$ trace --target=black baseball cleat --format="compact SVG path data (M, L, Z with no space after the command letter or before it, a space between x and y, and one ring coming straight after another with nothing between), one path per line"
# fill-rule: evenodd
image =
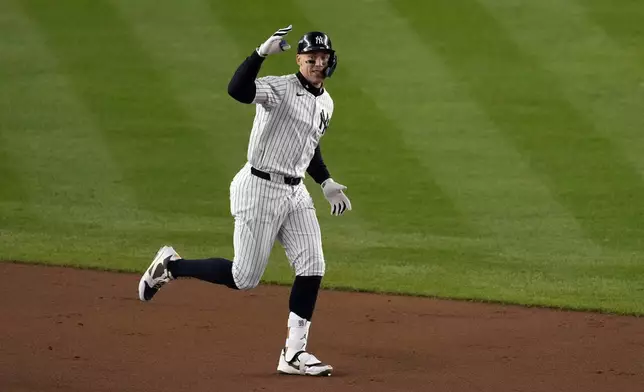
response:
M138 289L139 293L139 297L141 301L150 301L159 289L173 278L168 269L167 270L167 265L170 260L177 260L181 258L177 252L170 246L162 246L159 250L148 269L144 273L140 280Z
M319 376L317 377L331 376L333 369L330 365L323 363L313 355L305 351L301 351L294 355L293 359L291 361L287 361L285 357L286 349L283 349L280 354L280 357L277 369L278 373L283 374L309 376Z

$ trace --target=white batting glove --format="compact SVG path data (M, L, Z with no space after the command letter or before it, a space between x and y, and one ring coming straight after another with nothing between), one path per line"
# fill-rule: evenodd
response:
M263 57L285 51L291 48L284 38L292 29L292 25L278 30L261 45L256 49L258 54Z
M325 197L329 202L331 206L331 214L337 216L342 215L346 210L350 210L352 209L350 201L343 191L347 189L347 187L341 184L335 182L333 179L329 178L330 179L325 180L321 185Z

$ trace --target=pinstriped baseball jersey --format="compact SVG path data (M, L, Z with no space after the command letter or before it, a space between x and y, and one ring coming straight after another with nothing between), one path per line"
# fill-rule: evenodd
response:
M251 132L247 156L248 160L253 167L263 171L290 177L303 177L314 153L315 149L330 123L334 107L332 99L326 90L317 97L306 89L295 74L281 76L266 76L255 80L256 94L253 102L256 106L256 115Z

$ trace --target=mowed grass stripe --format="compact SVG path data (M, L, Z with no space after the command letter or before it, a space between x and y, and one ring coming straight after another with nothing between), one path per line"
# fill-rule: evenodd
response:
M334 100L335 110L331 125L321 142L323 156L332 176L338 181L347 185L355 210L343 218L358 219L371 231L400 233L421 231L435 235L456 237L467 234L470 230L450 200L436 184L432 177L413 154L409 153L402 137L403 131L386 118L370 96L364 93L360 84L355 82L355 71L341 63L337 73L328 82L328 88ZM217 3L217 7L212 6L220 23L226 26L231 35L238 38L239 51L247 55L280 26L280 20L293 21L294 29L287 38L294 50L267 59L262 74L279 74L294 73L298 70L295 60L297 41L306 32L315 29L316 23L308 18L307 13L300 10L295 2L285 8L290 11L274 21L264 16L273 8L270 4L259 5L250 0L244 0L250 12L245 13L243 22L239 20L238 11L239 3ZM318 204L318 210L326 212L328 203L322 198ZM249 24L256 27L252 30L258 32L265 30L265 34L247 34ZM347 47L340 39L334 42L338 48ZM313 185L310 192L319 194L319 186ZM340 50L339 56L345 56Z
M326 149L325 158L333 173L338 173L337 181L345 181L350 190L355 209L353 213L374 233L413 234L421 232L428 236L458 238L469 238L475 233L447 195L436 182L431 171L411 152L403 139L404 130L386 116L371 96L362 89L357 75L344 62L343 78L329 82L329 91L333 94L336 107L333 128L329 128L322 145Z
M126 189L120 188L118 173L105 150L99 133L81 103L77 101L64 75L59 73L58 64L46 47L37 29L13 1L4 3L6 20L11 22L8 27L12 33L6 37L13 37L1 43L3 55L0 59L0 72L8 76L2 86L7 98L0 107L3 143L3 148L9 158L8 167L13 167L19 178L3 178L6 188L25 187L23 206L36 204L45 205L83 204L128 206ZM65 219L64 216L43 216L39 215L33 219Z
M28 194L23 183L20 166L16 159L16 153L10 143L10 135L21 131L21 127L12 120L11 116L13 112L19 112L25 109L16 104L13 88L11 86L12 80L20 74L20 68L22 64L22 57L21 53L24 49L24 41L20 34L14 33L20 30L21 23L11 6L11 1L0 2L0 34L3 38L0 42L0 84L2 88L0 92L0 180L3 184L0 188L0 227L7 227L7 215L4 210L9 207L3 202L13 202L26 199Z
M555 74L567 99L596 124L597 130L618 145L630 162L641 169L643 158L641 152L644 147L644 135L641 131L644 121L640 113L644 98L640 92L637 73L637 62L614 41L609 38L587 15L576 2L543 1L539 3L518 5L510 1L494 1L484 0L483 3L512 34L523 49L538 57L544 66ZM641 290L644 267L641 262L642 252L614 248L603 252L597 257L580 258L576 260L568 260L567 264L583 273L584 281L597 284L595 296L607 301L619 302L619 298L627 298L633 302L642 301L644 297ZM622 235L627 236L639 234L626 231Z
M91 118L68 84L65 75L60 73L55 58L48 50L38 29L14 1L3 2L2 16L8 20L6 37L13 37L0 43L3 55L0 59L0 73L9 76L3 84L3 90L10 99L0 106L3 146L9 153L10 159L19 179L3 177L3 189L23 186L24 193L19 200L9 203L0 203L2 220L0 236L0 259L67 263L77 258L81 248L86 253L81 257L88 261L88 253L100 254L100 247L83 248L83 236L106 222L111 223L132 206L128 188L121 186L118 169L113 163ZM104 248L110 248L112 244L108 235L100 240ZM68 257L76 251L76 257Z
M275 4L245 0L233 2L222 0L206 0L210 11L209 15L218 32L225 32L227 36L226 43L234 45L236 49L225 57L232 57L224 61L218 68L227 70L230 76L226 76L224 80L228 82L239 64L270 36L277 30L292 24L296 30L304 28L296 21L297 12L287 7L280 7L276 9ZM296 67L293 51L271 56L269 61L265 61L259 75L278 75ZM294 49L297 42L298 31L294 30L289 33L288 40ZM244 124L237 124L240 129L251 130ZM254 114L254 106L246 109Z
M573 217L559 205L512 144L508 142L468 93L468 86L459 81L432 50L423 44L404 18L400 17L387 2L375 2L366 7L358 3L347 4L333 0L329 9L344 8L348 19L354 16L352 24L339 19L332 25L336 39L346 44L342 54L343 72L353 72L352 78L362 85L364 90L378 102L379 108L397 125L397 129L406 140L406 147L414 152L424 168L413 176L432 175L476 230L481 241L487 248L514 260L543 261L557 255L590 252L592 248ZM300 0L301 6L312 12L314 6ZM330 10L321 15L331 20ZM378 45L373 45L373 36L378 36ZM394 159L399 159L400 153L392 152ZM402 187L400 193L408 192L409 187ZM387 56L382 56L383 47L387 49ZM423 208L423 203L415 208Z
M643 71L644 61L644 52L641 47L644 45L644 3L639 0L619 0L611 2L600 0L569 0L585 8L585 13L615 41L637 61L639 71ZM644 72L640 72L640 76L644 76Z
M209 4L201 0L187 0L180 3L160 3L152 0L135 2L123 0L112 0L129 23L141 43L154 61L157 68L163 72L166 82L170 84L178 102L202 135L209 152L203 159L216 170L217 176L203 179L204 184L199 184L203 193L209 195L218 211L229 216L228 198L229 182L245 161L247 143L253 118L227 94L227 85L241 58L228 31L211 21ZM186 169L202 171L202 167L186 167Z
M547 0L536 3L518 5L511 1L486 0L482 2L513 35L522 48L538 58L544 66L555 74L562 90L573 105L595 124L597 130L619 147L622 153L644 179L644 117L641 113L644 102L642 91L642 65L632 57L632 53L611 38L589 18L587 12L574 0L565 1Z
M540 65L537 59L524 52L492 16L477 1L463 0L458 2L432 3L432 8L420 8L412 1L397 1L392 3L399 12L406 17L427 45L441 55L454 72L468 85L472 94L496 125L530 162L532 168L541 174L557 199L575 216L586 233L599 245L616 248L643 249L641 217L644 212L639 200L644 196L644 186L637 172L623 158L613 144L596 130L594 125L563 98L564 94L555 77ZM463 30L454 30L455 25L461 26ZM626 231L635 234L625 236Z
M529 304L544 304L582 309L616 309L629 313L642 311L638 296L631 294L637 285L637 271L630 267L612 264L614 255L606 255L583 236L574 218L551 198L548 192L511 146L507 146L492 125L486 123L484 116L463 90L468 90L439 65L431 51L423 50L406 26L406 21L390 17L391 9L370 4L369 12L362 7L348 7L344 4L344 17L350 20L381 20L386 14L391 23L379 25L397 40L387 46L387 39L379 39L379 44L387 47L391 59L414 58L409 62L387 63L387 56L379 56L379 47L372 49L380 70L390 68L394 71L381 78L369 61L371 52L368 38L362 39L360 34L346 34L356 49L343 52L343 61L352 69L364 69L362 80L366 92L378 91L375 85L400 82L397 88L414 93L414 83L425 89L426 101L436 111L449 119L450 108L455 114L451 121L442 120L454 135L452 154L461 157L462 162L445 156L446 166L455 167L454 175L478 165L489 170L488 185L481 184L479 192L470 195L472 203L458 204L474 211L473 206L491 209L470 214L485 235L477 242L473 238L471 243L444 238L442 242L451 242L462 250L459 254L425 246L428 237L392 235L377 249L345 249L342 256L353 261L352 268L345 268L340 276L329 274L335 284L353 287L352 282L361 281L361 286L376 290L402 291L456 298L469 298ZM523 178L505 189L507 196L500 189L499 180L507 170L499 170L494 157L500 161L508 161L508 166L517 166L511 173ZM421 109L412 114L413 103L396 97L385 102L401 104L398 110L423 123L431 123ZM334 19L333 30L336 37L349 24L367 37L375 35L366 25ZM459 200L467 200L466 189L477 187L476 178L461 178L463 185L452 196ZM467 137L481 150L480 155L490 154L490 162L483 162L468 149ZM430 146L450 147L450 137L434 138ZM476 255L473 249L489 249L488 257ZM407 84L399 74L417 76ZM503 153L493 146L496 142L506 146ZM412 69L414 63L422 64L424 72ZM462 128L481 126L468 134ZM441 105L432 94L443 98L447 104ZM372 260L388 259L387 263L368 263ZM493 198L500 198L499 206L494 208ZM463 127L452 130L458 119ZM491 253L495 248L492 244L498 244L499 254ZM371 83L364 82L366 75L372 78ZM493 232L484 229L488 225ZM481 200L475 204L477 195Z
M25 184L23 184L21 172L19 164L11 151L12 147L10 144L9 137L2 135L13 131L7 128L5 124L0 124L0 178L3 184L0 188L0 219L4 220L7 216L3 211L5 207L3 202L16 202L27 199L28 193ZM0 102L0 117L6 111L3 109L5 103ZM2 66L2 61L0 61L0 73Z
M203 178L214 175L211 167L202 167L203 157L211 153L198 130L194 128L161 74L133 34L130 27L110 4L102 0L61 4L38 0L23 0L22 4L26 12L41 29L77 94L84 102L102 133L114 161L118 163L126 185L134 190L137 204L142 208L155 211L168 211L212 214L211 202L206 194L193 194L191 203L179 203L180 189L190 189L200 184Z
M0 84L2 88L0 92L0 180L2 184L0 188L0 227L7 227L9 202L17 202L28 198L27 184L23 184L23 172L18 159L22 152L10 143L14 136L23 131L23 126L14 117L14 113L22 113L25 109L15 95L21 91L18 85L14 87L14 80L22 75L22 67L24 63L24 38L15 31L22 31L22 23L12 6L11 1L0 2L0 34L3 38L0 42Z
M0 149L0 177L4 185L0 189L0 203L7 201L17 201L26 199L27 193L24 188L19 171L14 168L17 163L6 150L10 147L7 139L2 137L1 134L4 130L0 130L0 143L3 145ZM5 214L1 214L4 218Z

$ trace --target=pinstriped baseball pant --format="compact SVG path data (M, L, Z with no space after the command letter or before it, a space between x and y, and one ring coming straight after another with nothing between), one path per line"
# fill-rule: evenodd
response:
M234 257L232 271L235 283L239 289L252 289L258 285L267 265L271 251L276 239L282 244L288 259L297 276L324 276L325 266L319 225L311 197L303 183L293 186L275 181L271 181L257 177L250 172L250 166L248 162L236 175L230 185L230 209L235 221L234 234Z

